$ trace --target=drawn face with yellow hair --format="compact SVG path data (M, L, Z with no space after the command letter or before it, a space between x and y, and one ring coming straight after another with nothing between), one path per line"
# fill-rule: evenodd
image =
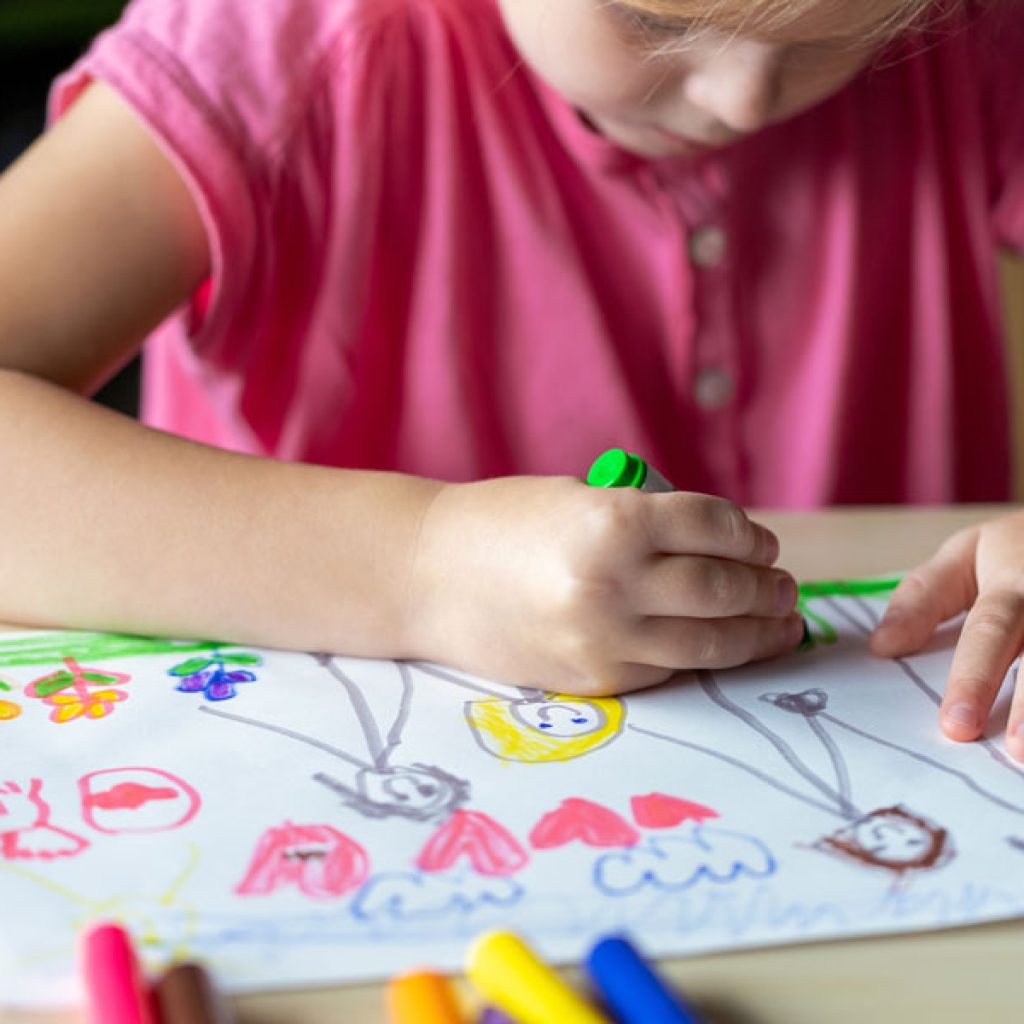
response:
M626 714L621 700L613 698L586 699L561 695L549 695L539 698L526 698L511 700L496 698L467 702L464 709L467 720L479 745L488 752L501 759L529 763L541 763L571 760L593 751L612 741L621 732Z
M580 112L594 129L625 149L647 157L694 154L731 143L796 114L829 97L846 84L896 30L935 5L927 0L859 0L845 4L828 0L498 0L508 29L524 61Z

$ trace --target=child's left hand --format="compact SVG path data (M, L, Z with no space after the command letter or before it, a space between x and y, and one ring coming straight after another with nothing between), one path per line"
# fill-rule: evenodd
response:
M871 637L872 652L883 657L898 657L919 651L942 622L964 611L968 612L954 656L940 713L942 730L952 739L966 741L981 737L996 696L1010 666L1024 648L1024 512L1016 512L952 534L932 558L907 575L894 592L885 616ZM1018 672L1006 733L1006 749L1013 758L1024 763L1024 668Z

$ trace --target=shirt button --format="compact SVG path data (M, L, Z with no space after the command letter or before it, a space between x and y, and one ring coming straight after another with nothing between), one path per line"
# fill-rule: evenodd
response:
M693 392L694 400L700 409L711 412L721 409L732 400L735 390L734 380L728 372L715 368L710 368L699 371L694 379Z
M695 266L706 269L712 269L720 266L726 256L727 240L725 231L717 225L709 225L695 230L690 237L688 245L690 257Z

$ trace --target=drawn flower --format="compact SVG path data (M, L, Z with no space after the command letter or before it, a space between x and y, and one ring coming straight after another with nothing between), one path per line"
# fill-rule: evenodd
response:
M191 658L169 670L171 676L180 679L175 689L184 693L203 693L208 701L221 701L236 697L236 685L256 681L257 677L253 672L243 668L228 668L228 666L260 666L263 660L257 655L243 652L225 652L215 651L208 656Z
M18 705L6 700L0 700L0 721L4 721L13 719L17 717L21 714L21 709Z
M57 693L44 700L55 709L50 718L52 722L63 723L82 717L101 719L112 712L114 704L126 700L128 695L122 691L114 689L106 689L89 692Z
M101 719L110 714L115 704L128 699L128 694L114 686L127 684L131 679L130 675L109 670L90 669L82 666L73 658L63 658L64 667L48 675L35 680L25 688L26 695L39 700L55 709L49 717L52 722L62 724L80 718Z

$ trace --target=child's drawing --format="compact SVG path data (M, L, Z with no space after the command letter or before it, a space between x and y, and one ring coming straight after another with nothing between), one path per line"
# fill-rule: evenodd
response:
M275 732L318 748L357 770L348 784L333 774L321 771L314 774L313 779L341 798L343 803L368 818L398 817L423 822L444 820L449 814L469 799L469 784L438 767L421 763L392 764L391 757L402 741L402 730L408 718L412 694L412 683L407 665L397 664L402 683L402 696L397 718L388 726L385 738L362 691L341 669L333 658L317 654L314 659L340 684L356 715L367 754L364 759L317 739L301 735L277 725L207 708L199 709L212 715Z
M89 841L64 828L51 823L51 808L43 799L41 793L43 782L38 778L29 779L27 790L19 783L12 781L0 783L0 856L7 860L44 860L76 856L89 846Z
M767 846L757 838L721 828L692 824L682 834L647 838L642 844L626 850L601 856L594 865L594 884L606 895L621 897L633 895L648 889L664 892L681 893L704 881L720 886L743 878L756 879L770 877L776 871L776 862Z
M168 670L169 674L179 680L175 688L182 693L201 693L208 701L222 701L236 697L238 685L256 681L257 677L249 667L256 667L262 664L262 660L258 655L239 651L223 651L216 648L207 655L194 656Z
M885 868L898 872L936 867L948 861L953 855L946 831L898 805L873 811L853 821L847 826L819 840L815 845L817 849L849 858L865 865Z
M437 874L420 871L383 873L370 880L353 902L351 912L360 921L395 924L440 921L454 917L465 919L489 910L507 911L521 900L524 890L515 880L505 876L481 875L471 871Z
M169 772L147 767L125 767L98 770L85 775L78 780L83 818L87 824L98 831L111 834L161 832L176 829L189 822L198 813L201 803L200 795L189 783Z
M445 871L465 860L476 874L490 877L511 875L525 866L529 858L525 849L509 831L488 815L478 811L458 810L432 834L416 858L416 866L423 872Z
M268 895L282 888L295 887L306 896L316 899L337 899L362 885L368 875L369 861L365 850L348 836L329 825L296 825L286 821L281 825L267 830L260 838L245 876L234 890L239 896L259 896Z
M812 623L811 643L788 658L729 672L683 674L669 685L617 699L585 699L504 686L441 667L90 634L44 634L0 639L5 768L0 785L0 899L10 955L0 962L0 989L8 999L39 1007L76 998L75 931L95 916L114 916L135 929L151 968L182 954L208 959L230 990L380 977L422 963L457 969L467 941L481 928L502 925L522 930L550 958L576 958L594 936L617 928L635 932L655 955L953 925L1024 914L1024 774L992 740L956 746L939 735L934 712L952 653L949 643L912 658L880 662L867 653L865 639L891 586L888 580L806 587L801 607Z
M21 709L20 705L5 699L0 699L0 722L13 720L21 714ZM10 692L16 688L16 684L13 684L0 676L0 693L6 692Z
M569 798L563 801L558 808L545 814L530 831L530 843L536 849L552 849L576 841L592 847L628 847L636 845L641 840L641 834L628 822L614 811L595 802L579 798Z
M756 715L727 697L712 672L697 672L698 683L711 701L765 739L798 779L789 785L764 768L738 762L720 751L706 749L680 737L657 736L681 746L698 749L712 757L738 765L775 788L812 807L825 810L848 823L837 832L814 843L814 848L846 857L861 864L887 869L899 875L914 869L925 870L942 866L954 855L949 832L900 806L864 811L854 804L850 771L841 749L821 721L844 725L839 719L827 714L828 696L820 687L799 692L771 692L760 694L758 700L804 720L826 753L833 778L822 775L782 735ZM811 788L801 791L790 787L801 783ZM865 739L875 739L863 733Z
M102 896L96 895L95 872L85 875L92 896L41 873L41 865L30 867L0 861L0 872L17 882L27 895L31 894L35 907L41 912L47 896L70 909L69 926L74 934L99 919L118 921L131 931L145 959L158 965L184 960L194 955L192 943L196 935L199 917L197 909L181 898L181 892L199 867L199 852L193 843L187 843L172 852L181 860L152 866L141 875L114 879L113 891ZM174 872L162 889L153 889L157 879L166 878L168 866ZM126 883L140 888L124 889Z
M38 699L53 708L49 719L54 723L63 724L82 718L94 720L104 718L112 713L116 704L128 699L128 694L120 687L132 680L130 675L113 671L82 667L74 658L64 657L63 662L64 667L48 675L32 681L25 689L25 695Z
M418 669L455 685L483 694L482 699L465 702L464 710L467 721L480 747L497 758L525 763L546 763L571 760L597 750L611 742L621 733L625 718L625 702L616 698L584 698L520 689L521 696L512 698L433 665L419 664Z

